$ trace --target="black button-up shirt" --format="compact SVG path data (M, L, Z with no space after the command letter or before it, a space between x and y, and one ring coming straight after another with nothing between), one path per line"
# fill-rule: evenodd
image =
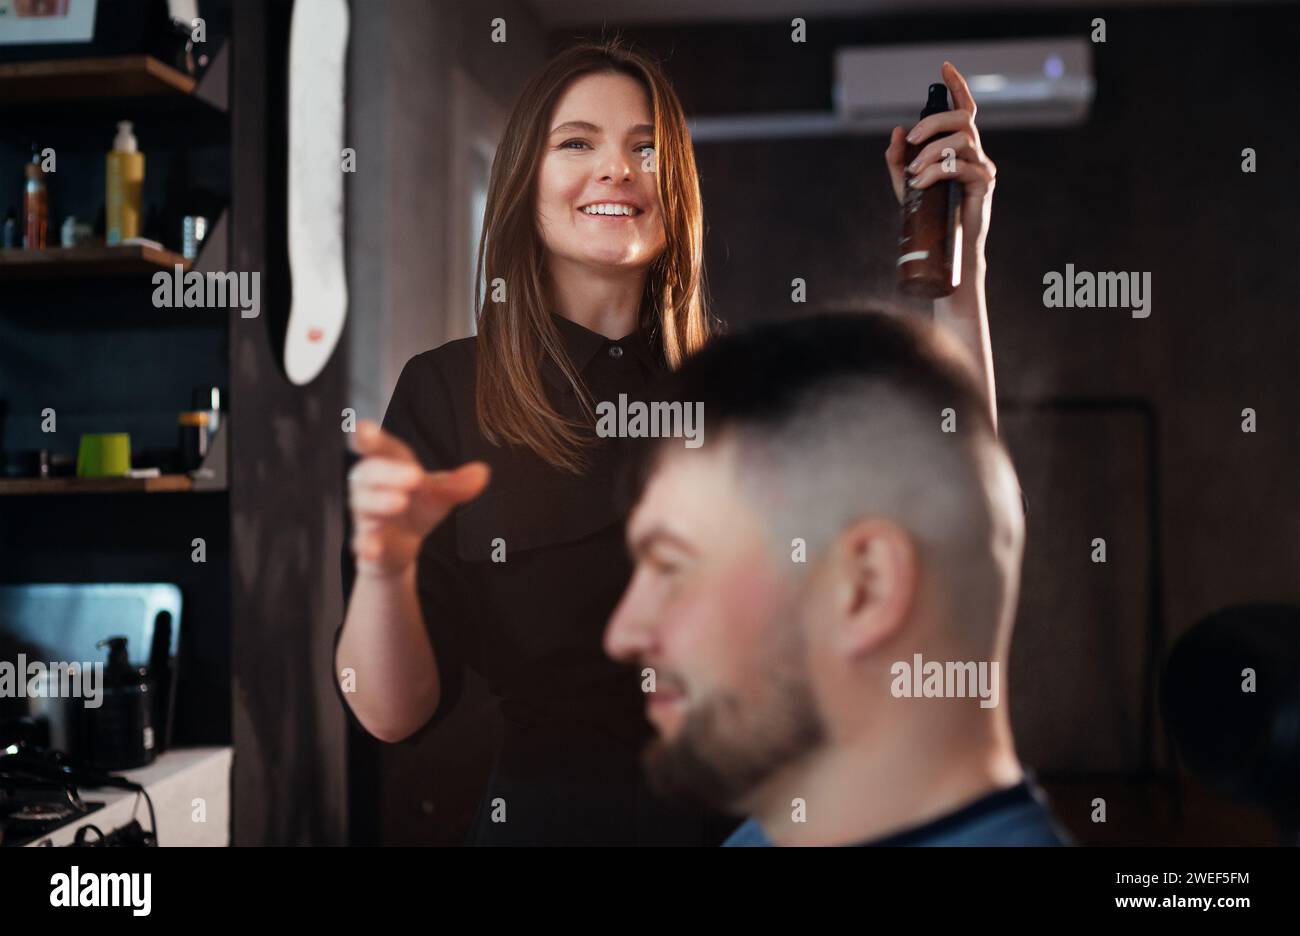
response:
M632 573L614 486L632 440L600 439L591 453L591 469L580 477L553 467L527 448L493 446L481 437L475 414L476 338L458 340L413 357L402 370L382 425L409 445L428 471L451 468L472 460L486 461L493 471L488 488L475 500L460 506L424 540L418 560L418 594L441 676L441 705L422 735L457 703L466 666L483 675L499 702L504 724L502 748L471 839L476 843L601 844L718 844L733 823L651 797L643 783L638 755L653 733L644 715L639 669L615 663L602 652L603 630ZM593 403L642 400L664 364L657 340L644 329L615 342L558 315L553 316L572 362L583 377ZM543 363L542 376L553 404L566 416L583 421L579 400L550 359ZM343 582L349 594L355 566L345 546ZM491 822L492 802L499 797L506 804L506 822Z

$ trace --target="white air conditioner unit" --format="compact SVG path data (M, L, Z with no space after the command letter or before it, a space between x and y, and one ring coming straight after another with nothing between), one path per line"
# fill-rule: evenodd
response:
M845 126L859 132L887 132L895 126L912 127L925 103L928 85L942 80L940 72L943 61L950 60L966 78L978 105L978 122L981 127L1025 127L1074 125L1086 120L1094 94L1090 42L1077 37L1050 39L1012 40L840 49L835 56L835 103L837 115Z
M1087 118L1094 94L1090 43L1076 36L1052 39L1009 40L845 48L835 52L835 112L788 112L698 116L689 121L694 142L887 133L895 126L912 127L926 101L928 85L941 81L942 61L950 60L967 79L979 109L978 124L984 128L1049 127L1081 123Z

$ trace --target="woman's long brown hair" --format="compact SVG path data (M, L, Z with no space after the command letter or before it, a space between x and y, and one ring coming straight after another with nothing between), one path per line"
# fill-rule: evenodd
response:
M556 104L575 78L591 73L614 72L629 75L643 84L650 102L654 123L658 190L666 240L665 250L650 266L642 299L639 325L656 329L668 367L675 369L686 357L704 345L712 329L704 288L702 203L693 151L681 103L658 64L615 39L578 44L558 54L530 81L515 104L492 165L478 254L475 299L478 321L476 408L481 433L492 443L526 446L557 468L581 475L587 464L586 450L593 440L582 424L563 417L549 401L541 377L541 362L549 355L572 386L588 418L594 421L594 407L579 373L565 352L561 337L550 317L551 307L544 272L544 253L536 215L536 178L542 149ZM505 283L505 302L491 301L494 281L499 278Z

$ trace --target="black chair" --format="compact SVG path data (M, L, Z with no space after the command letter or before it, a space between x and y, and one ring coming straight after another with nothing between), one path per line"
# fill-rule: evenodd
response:
M1227 607L1205 617L1177 642L1166 661L1161 678L1161 703L1168 735L1191 773L1212 789L1236 801L1265 808L1277 821L1283 843L1300 845L1300 608L1286 605L1256 604ZM1253 691L1244 691L1248 668L1254 675Z

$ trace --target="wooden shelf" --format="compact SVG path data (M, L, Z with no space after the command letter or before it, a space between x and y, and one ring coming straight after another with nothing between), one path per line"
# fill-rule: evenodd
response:
M172 474L151 478L79 478L75 477L0 479L0 496L93 493L162 493L194 491L194 483L191 477L185 474Z
M109 57L55 60L0 65L0 104L66 101L90 99L189 96L195 91L197 80L146 54Z
M179 254L142 245L121 246L93 246L66 248L49 248L38 251L16 249L0 250L0 279L14 277L57 277L132 274L153 272L161 270L170 272L177 263L188 273L192 263Z

